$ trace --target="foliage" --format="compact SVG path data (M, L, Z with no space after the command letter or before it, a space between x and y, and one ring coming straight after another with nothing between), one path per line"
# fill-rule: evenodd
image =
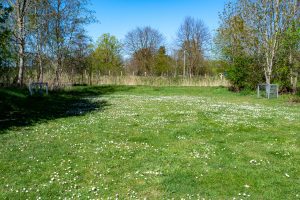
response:
M228 80L230 80L234 87L236 87L236 90L238 90L242 89L248 85L247 80L248 75L247 70L244 69L249 65L249 64L247 59L240 58L236 58L234 63L229 69L227 72L227 76Z
M114 72L120 72L122 69L122 60L121 56L122 46L121 42L114 36L113 36L108 33L106 33L101 36L98 40L96 46L96 48L92 55L92 62L94 70L100 71L103 74L109 74L109 72L113 73Z
M275 78L276 81L280 82L283 88L287 91L291 91L295 94L297 91L297 80L300 73L300 33L299 22L293 22L289 28L284 32L281 35L282 41L276 61L278 66L276 70L277 75Z
M135 69L134 71L135 71L137 75L152 74L155 63L155 52L154 52L149 48L141 48L143 49L139 49L135 52L134 53L132 57L132 61L131 62Z
M230 3L225 9L222 17L223 23L218 30L217 35L215 39L216 46L220 49L220 53L223 59L228 63L230 67L227 71L227 76L228 80L232 83L233 87L238 91L245 88L255 88L258 83L262 80L260 75L257 75L260 71L257 65L258 60L251 53L251 39L249 35L249 29L246 25L243 19L231 10L232 8ZM247 40L244 39L247 38Z
M158 75L168 74L172 69L172 58L169 57L166 52L166 48L163 46L161 46L158 51L155 57L154 74L160 76Z
M76 33L74 39L72 40L70 49L65 59L65 63L66 65L65 70L71 74L71 81L73 85L75 83L74 78L75 74L80 74L81 76L81 82L84 82L84 76L88 73L90 73L92 65L90 58L91 55L93 51L93 47L91 44L91 39L82 31L83 32Z
M70 58L80 50L74 47L80 48L76 43L81 39L77 36L85 32L85 25L94 21L94 18L90 10L87 7L90 0L54 0L50 1L44 0L3 0L4 4L11 6L13 10L6 25L12 31L12 39L8 42L11 47L16 53L13 62L9 63L9 67L18 67L18 74L17 83L21 86L30 81L44 81L43 76L45 70L52 73L51 79L46 81L54 81L56 86L61 84L61 75L63 71L67 73L78 66L71 66L81 62L82 57L80 54L77 62L70 62ZM75 60L78 59L74 57L71 59ZM80 66L82 68L87 66Z
M296 87L298 73L295 66L297 66L296 58L299 53L299 48L294 48L299 45L299 38L295 27L299 27L299 11L297 11L297 2L293 0L285 1L270 1L272 0L260 1L240 0L233 3L226 4L224 10L220 15L221 23L215 38L215 44L221 59L226 60L231 67L229 78L232 82L233 86L239 89L246 88L254 88L256 84L263 82L263 76L267 84L273 81L281 84L281 88L287 88L293 85L294 90ZM295 81L290 82L291 79Z
M7 25L7 23L9 16L12 11L12 7L5 7L1 2L0 4L0 68L7 65L9 61L12 57L11 47L10 43L11 37L11 31Z
M209 60L208 63L208 74L211 75L215 75L220 76L222 73L223 77L225 73L229 68L229 63L224 60Z

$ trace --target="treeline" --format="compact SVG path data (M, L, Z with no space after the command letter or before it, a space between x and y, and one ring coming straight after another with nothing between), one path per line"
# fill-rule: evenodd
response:
M62 72L64 71L68 73L72 72L77 73L85 67L87 61L86 59L92 50L90 47L91 42L85 31L85 25L94 22L92 12L87 9L88 0L3 0L0 4L0 33L1 51L0 57L1 81L11 83L17 84L21 86L30 79L36 81L44 81L44 75L46 71L53 74L54 83L59 85Z
M1 70L1 82L11 83L22 85L31 81L50 81L58 86L63 82L74 82L75 77L81 76L83 80L87 75L91 84L93 76L110 75L123 75L127 74L141 76L176 76L181 75L189 77L214 73L210 63L205 57L210 40L210 35L208 29L202 21L187 17L179 29L175 48L171 50L167 48L165 38L159 31L147 26L134 29L128 33L122 42L114 36L108 33L101 35L95 45L86 34L85 26L95 21L91 11L87 9L88 1L76 0L6 0L0 4L1 13L1 58L0 62Z
M279 84L283 90L296 92L300 68L300 2L296 0L237 0L236 3L230 3L226 5L224 10L220 15L221 23L214 41L222 60L226 61L229 67L227 71L227 76L237 91L243 88L255 88L257 84L265 82L266 84L275 83Z
M226 77L231 83L234 89L254 88L260 83L278 83L283 90L296 92L300 67L300 55L299 1L295 0L238 0L234 3L226 4L223 12L220 13L220 26L214 36L211 35L203 21L192 17L186 17L178 29L175 40L171 46L167 45L164 36L159 31L148 26L135 28L127 33L123 41L108 33L101 35L95 44L86 34L85 28L87 24L95 22L92 11L87 9L89 0L4 0L4 3L0 3L0 68L1 72L0 82L21 85L30 81L49 81L58 86L64 82L76 82L75 77L81 77L82 81L88 77L88 83L92 83L95 76L109 75L162 76L182 77L213 76Z
M92 54L92 67L96 70L100 70L102 74L109 75L113 73L118 74L123 70L123 73L134 75L143 76L147 75L154 76L176 76L181 75L190 77L195 76L215 73L210 66L210 62L206 59L206 55L210 42L210 35L208 30L204 23L191 17L187 17L178 30L176 44L176 48L171 49L167 49L164 36L159 31L148 26L144 27L138 27L127 33L123 42L119 41L116 37L109 34L105 34L100 37L96 45L95 50ZM121 53L128 55L126 59L122 59Z

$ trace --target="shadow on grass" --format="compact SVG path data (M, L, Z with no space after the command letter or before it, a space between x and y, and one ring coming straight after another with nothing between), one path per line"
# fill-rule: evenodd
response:
M110 94L119 91L130 90L131 88L119 86L100 86L90 87L84 86L86 87L75 87L69 90L64 90L52 92L47 96L41 97L37 96L31 97L26 89L0 89L0 134L6 133L4 131L12 127L20 127L33 125L37 123L55 119L68 117L72 116L83 115L92 111L96 110L100 111L110 104L103 100L91 101L90 97L100 97L103 95Z

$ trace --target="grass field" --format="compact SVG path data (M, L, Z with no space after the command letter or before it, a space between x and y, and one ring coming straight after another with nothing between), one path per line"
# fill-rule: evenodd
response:
M1 101L0 128L0 199L102 199L172 199L300 199L300 104L288 104L285 96L273 100L257 99L254 93L244 94L231 93L225 88L169 87L139 87L103 86L101 87L78 87L71 90L52 93L47 98L27 97L26 92L18 90L0 90Z

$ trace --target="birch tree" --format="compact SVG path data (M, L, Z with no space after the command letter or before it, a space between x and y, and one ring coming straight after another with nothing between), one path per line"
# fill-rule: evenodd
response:
M73 40L75 39L76 33L78 33L83 29L83 25L93 22L94 20L92 13L86 7L89 1L87 0L54 0L50 2L50 7L52 15L51 14L50 29L52 30L50 35L51 39L49 43L50 48L52 57L54 61L52 63L55 69L55 77L54 81L58 86L60 83L60 78L62 71L64 68L64 60L70 49Z
M263 55L264 59L263 65L266 84L270 84L272 80L272 74L274 70L275 58L278 52L279 47L282 40L281 35L288 29L297 13L297 0L259 0L253 1L247 0L243 0L241 5L244 5L244 9L246 16L244 17L247 21L250 27L253 27L256 31L254 37L258 37L257 38L260 44L261 51Z
M262 61L259 51L259 43L255 35L256 31L249 25L251 21L246 21L249 19L245 13L244 8L241 4L241 1L236 3L230 3L225 6L224 11L220 15L220 19L221 23L219 28L217 29L217 33L214 41L215 43L215 48L221 54L221 58L228 62L229 66L226 72L228 81L229 79L234 87L231 88L237 91L244 88L255 88L263 79L263 74L264 72L259 65Z
M35 0L30 9L29 20L29 34L28 41L31 51L35 56L35 60L37 64L37 81L42 82L44 81L44 61L47 56L46 55L47 44L50 38L49 37L50 34L49 29L49 24L51 13L48 0Z
M26 42L27 26L26 22L28 15L28 11L31 1L32 0L7 0L7 2L13 9L13 22L15 25L13 33L17 47L18 60L17 62L19 70L18 71L18 76L17 81L18 85L22 86L24 83L25 62L25 54Z
M240 53L246 56L256 65L260 66L258 70L252 71L250 69L256 69L256 67L244 68L244 70L250 70L247 76L249 81L254 78L249 79L249 76L257 75L255 77L260 77L262 71L266 84L270 84L274 79L274 71L275 71L281 68L282 60L289 56L294 57L290 52L295 52L295 44L300 41L293 37L287 40L291 43L288 45L284 45L286 38L288 38L288 30L292 30L293 24L299 27L299 1L295 0L239 0L234 4L226 4L226 9L231 11L223 13L220 18L222 22L218 32L217 44L221 44L223 52L220 54L227 55L233 59L234 57ZM292 66L291 61L289 65ZM285 51L284 55L281 54ZM294 59L288 59L292 61ZM295 67L290 67L291 69Z

